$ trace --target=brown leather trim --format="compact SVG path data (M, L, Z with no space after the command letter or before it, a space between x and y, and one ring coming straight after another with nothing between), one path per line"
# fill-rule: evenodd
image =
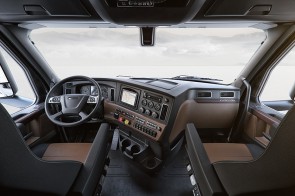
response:
M211 163L214 163L220 161L246 161L253 160L253 157L250 152L248 148L245 144L231 143L203 143L204 147L207 153L209 159Z
M15 120L15 123L26 123L37 117L40 113L40 111L38 110L33 110L33 111Z
M259 118L264 121L268 124L274 127L278 127L280 123L280 120L274 117L269 115L270 114L266 114L258 110L256 110L252 109L252 111L253 115L257 116Z
M270 141L263 136L261 137L255 137L255 141L256 140L262 145L266 147L266 145L267 147L270 142Z
M187 123L194 123L196 128L230 128L235 118L238 111L239 103L199 103L194 100L187 100L183 102L178 111L177 116L174 122L174 126L173 126L169 140L170 143L173 142L176 137L184 130Z
M63 160L69 160L78 161L82 163L84 163L85 162L89 152L90 151L91 143L53 143L49 145L44 154L42 158L44 160L52 161Z

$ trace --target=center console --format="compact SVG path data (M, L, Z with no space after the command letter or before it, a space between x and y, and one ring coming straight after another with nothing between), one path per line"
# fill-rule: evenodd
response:
M105 102L105 118L114 121L120 125L122 125L153 140L158 141L161 139L161 136L166 127L172 106L173 99L170 97L146 90L143 90L128 86L122 85L120 89L118 98L116 103L110 102Z
M172 108L173 98L162 94L147 90L139 89L135 87L121 84L119 89L117 89L117 95L115 101L105 100L104 103L104 115L105 119L112 122L118 126L120 132L119 143L120 148L123 154L142 165L145 169L152 170L159 166L161 162L161 151L158 144L161 140L169 119Z

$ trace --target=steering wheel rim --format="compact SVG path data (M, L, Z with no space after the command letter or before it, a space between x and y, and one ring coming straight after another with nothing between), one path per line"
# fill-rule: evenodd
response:
M99 108L101 104L102 100L101 89L98 83L94 79L84 76L71 76L60 81L51 88L46 97L45 102L45 112L50 121L60 126L67 127L71 127L79 125L87 121ZM98 95L96 96L89 95L83 94L65 94L65 92L59 93L57 92L64 88L62 88L65 83L70 82L75 81L85 81L89 82L97 88ZM82 119L72 122L63 122L58 119L64 115L77 115ZM55 112L53 113L51 110L51 104L61 104L61 111ZM86 104L95 104L95 105L89 114L83 111Z

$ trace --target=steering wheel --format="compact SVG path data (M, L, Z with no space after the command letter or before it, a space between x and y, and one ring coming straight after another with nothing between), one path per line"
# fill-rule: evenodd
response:
M51 121L56 124L61 126L68 127L76 126L85 122L98 110L100 106L102 101L101 90L99 85L94 79L84 76L73 76L62 80L52 87L46 97L45 104L45 110L46 114ZM90 84L96 87L98 93L94 96L85 94L66 94L63 90L64 85L68 82L74 82L77 81L85 81L90 82ZM67 117L72 117L70 122L62 121L62 120ZM59 108L58 110L54 109L53 105L58 106L54 108ZM87 106L87 111L85 110Z

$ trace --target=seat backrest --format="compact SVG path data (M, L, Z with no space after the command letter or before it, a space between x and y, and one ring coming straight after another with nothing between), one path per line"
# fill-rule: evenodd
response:
M73 183L81 167L81 163L72 161L52 162L44 161L38 158L33 154L25 143L15 123L2 105L0 103L0 155L1 159L0 164L0 188L10 189L27 190L39 192L44 192L62 195L66 194L69 190Z
M266 193L278 191L279 192L285 192L289 193L295 191L295 114L295 106L293 106L283 119L276 131L275 135L265 151L258 159L248 162L218 162L213 165L219 178L228 194L233 195L251 193Z

